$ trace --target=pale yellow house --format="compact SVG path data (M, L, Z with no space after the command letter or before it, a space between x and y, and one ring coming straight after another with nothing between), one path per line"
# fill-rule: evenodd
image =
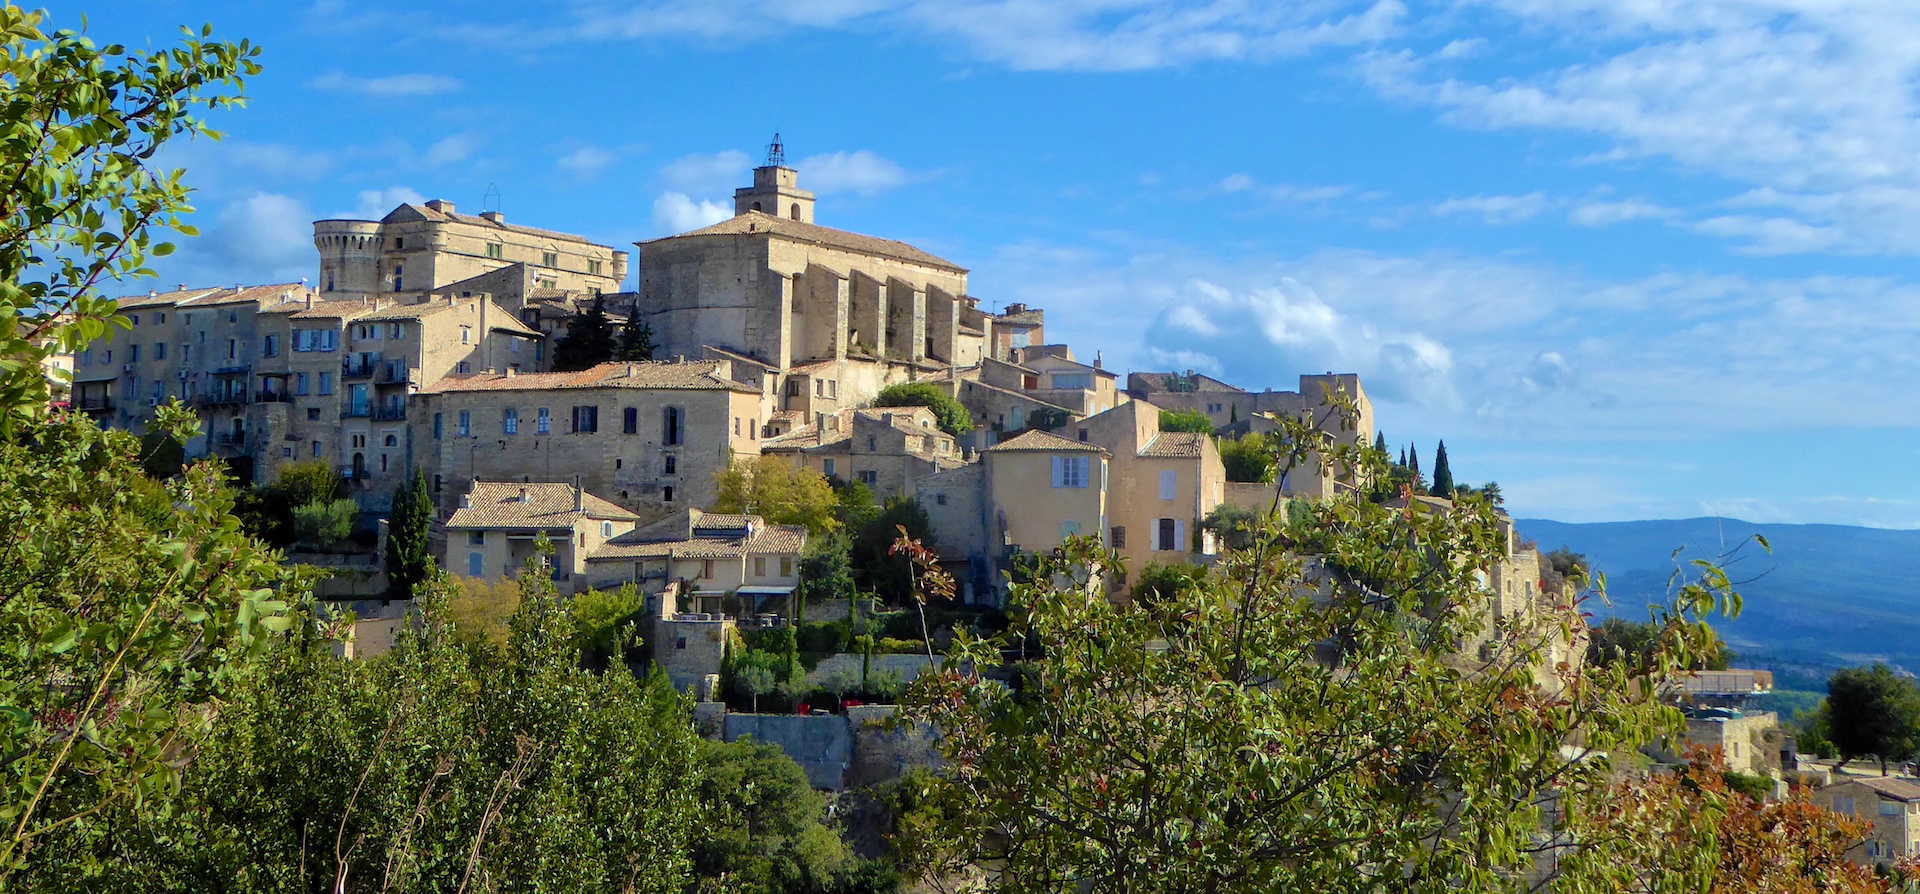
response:
M561 593L578 593L588 588L588 557L618 536L633 531L638 516L574 486L549 483L475 482L442 524L446 544L442 565L458 575L487 580L509 579L518 575L530 558L538 557L537 542L544 534L554 550L547 562Z
M1226 499L1225 469L1211 437L1205 433L1161 432L1157 406L1132 400L1109 411L1069 425L1057 432L1071 435L1076 441L1101 447L1112 455L1111 516L1106 540L1125 560L1129 575L1135 575L1149 563L1202 561L1218 551L1212 534L1202 529L1204 518Z

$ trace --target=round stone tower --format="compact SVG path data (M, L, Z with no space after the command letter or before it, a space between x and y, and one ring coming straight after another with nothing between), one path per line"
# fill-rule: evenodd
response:
M381 225L374 221L348 220L321 220L314 223L314 241L320 257L319 290L323 293L337 292L370 294L381 292L380 259L382 251Z

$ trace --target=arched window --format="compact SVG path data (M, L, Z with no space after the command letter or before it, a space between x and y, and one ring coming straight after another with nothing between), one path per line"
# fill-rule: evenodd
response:
M790 217L794 220L801 220L801 210L798 203L793 203L790 207Z
M397 446L397 436L393 434L387 434L384 439L384 446L389 447L393 447Z
M682 414L679 407L666 407L663 413L663 429L662 444L666 446L679 446L682 442Z
M750 210L754 212L762 212L763 210L761 203L755 202L750 205Z

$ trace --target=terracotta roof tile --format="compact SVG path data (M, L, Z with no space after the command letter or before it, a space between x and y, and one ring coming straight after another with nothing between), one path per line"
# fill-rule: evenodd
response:
M743 235L756 236L771 235L905 261L965 274L966 269L903 242L858 234L758 212L748 212L711 226L672 236L638 243L643 246L675 239L716 235Z
M1139 456L1153 458L1197 458L1203 455L1205 442L1209 439L1209 434L1194 432L1162 432L1140 449Z
M580 518L623 520L638 520L637 516L608 501L588 493L580 495L582 510L575 510L576 489L569 484L546 483L475 482L462 507L452 513L444 526L451 529L533 529L570 526Z
M606 388L712 390L725 390L756 394L761 393L751 386L724 377L721 373L723 361L689 361L685 362L614 362L601 364L583 371L516 374L482 374L448 377L421 389L420 393Z
M1031 430L994 446L987 448L987 452L1042 451L1077 451L1106 453L1106 449L1094 444L1070 440L1050 433L1038 430Z
M765 524L759 516L718 514L688 510L613 538L589 556L588 562L670 557L699 559L738 558L743 556L776 554L797 554L804 548L807 532L803 526ZM747 529L751 525L754 532L752 537L728 536L687 536L688 532Z
M1920 781L1896 777L1848 777L1843 781L1858 783L1879 793L1897 800L1909 802L1920 801Z

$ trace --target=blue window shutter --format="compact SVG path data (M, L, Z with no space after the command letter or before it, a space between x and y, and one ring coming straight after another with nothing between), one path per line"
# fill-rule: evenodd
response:
M1056 456L1051 458L1052 477L1051 486L1054 488L1060 488L1064 486L1064 458Z

